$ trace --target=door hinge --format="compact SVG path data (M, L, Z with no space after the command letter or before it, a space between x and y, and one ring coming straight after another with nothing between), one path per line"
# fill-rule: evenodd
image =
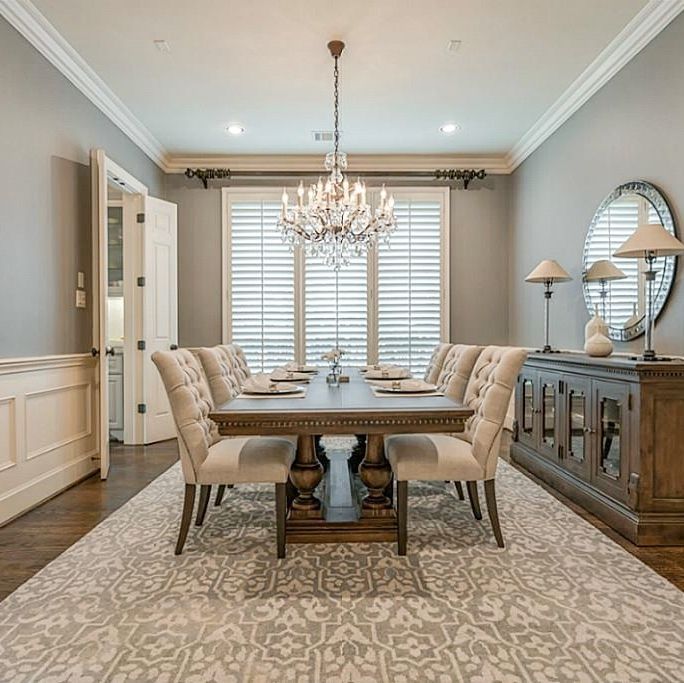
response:
M145 277L143 276L137 278L137 286L140 287L144 287L145 285Z
M143 351L146 349L146 342L143 340L139 340L137 343L137 349Z
M563 380L559 380L559 393L562 394L564 393L564 382Z
M631 391L628 395L628 402L627 400L628 406L628 411L631 411L632 409L632 394Z
M139 224L141 224L145 222L145 213L137 213L136 218L136 222Z
M145 403L139 403L141 404L137 404L137 412L141 414L145 414L147 409L147 407Z

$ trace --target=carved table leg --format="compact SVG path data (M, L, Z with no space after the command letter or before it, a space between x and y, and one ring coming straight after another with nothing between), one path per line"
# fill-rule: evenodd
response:
M313 436L307 435L299 435L296 458L290 470L290 479L298 492L292 504L290 517L321 518L321 501L314 496L314 491L323 477L323 468L317 458Z
M384 493L391 481L392 475L390 464L385 457L383 435L371 434L367 436L366 455L359 468L359 473L362 481L368 490L368 494L362 501L363 515L369 516L393 514L392 503Z

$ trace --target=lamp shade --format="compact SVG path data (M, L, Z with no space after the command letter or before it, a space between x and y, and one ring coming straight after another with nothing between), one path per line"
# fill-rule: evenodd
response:
M525 279L526 282L541 283L550 281L555 282L562 282L572 280L571 276L554 260L542 260L529 274Z
M661 224L653 223L640 226L614 253L613 256L628 258L643 258L646 254L650 253L656 256L670 256L684 253L684 244L668 231Z
M606 259L595 261L587 271L585 277L585 281L605 281L623 279L627 277L627 275L610 261Z

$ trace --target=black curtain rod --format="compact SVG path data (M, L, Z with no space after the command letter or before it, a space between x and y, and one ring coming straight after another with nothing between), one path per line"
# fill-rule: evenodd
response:
M198 178L207 189L209 180L245 178L314 177L326 175L320 171L282 170L265 171L255 170L232 171L224 168L187 168L184 175L189 178ZM488 173L483 169L438 169L434 171L363 171L358 173L364 177L401 178L419 178L427 180L463 181L465 190L473 179L484 179ZM349 172L350 177L354 177L355 173Z

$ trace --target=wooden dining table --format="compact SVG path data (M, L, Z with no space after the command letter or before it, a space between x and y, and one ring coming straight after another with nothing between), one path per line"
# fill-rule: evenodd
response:
M216 408L210 415L222 435L297 435L297 455L289 473L292 489L286 527L286 541L290 543L395 541L397 536L397 521L391 494L392 472L384 452L384 436L401 433L460 433L473 411L448 397L440 395L377 396L358 369L344 369L350 381L334 385L327 384L324 371L311 377L304 397L249 397L242 395ZM357 473L363 486L355 486L355 476L345 468L346 475L340 476L340 468L328 468L327 480L323 482L324 470L316 454L315 437L326 435L366 435L366 451ZM319 492L326 488L349 487L354 500L355 513L346 519L338 519L321 501ZM334 470L336 481L330 480Z

